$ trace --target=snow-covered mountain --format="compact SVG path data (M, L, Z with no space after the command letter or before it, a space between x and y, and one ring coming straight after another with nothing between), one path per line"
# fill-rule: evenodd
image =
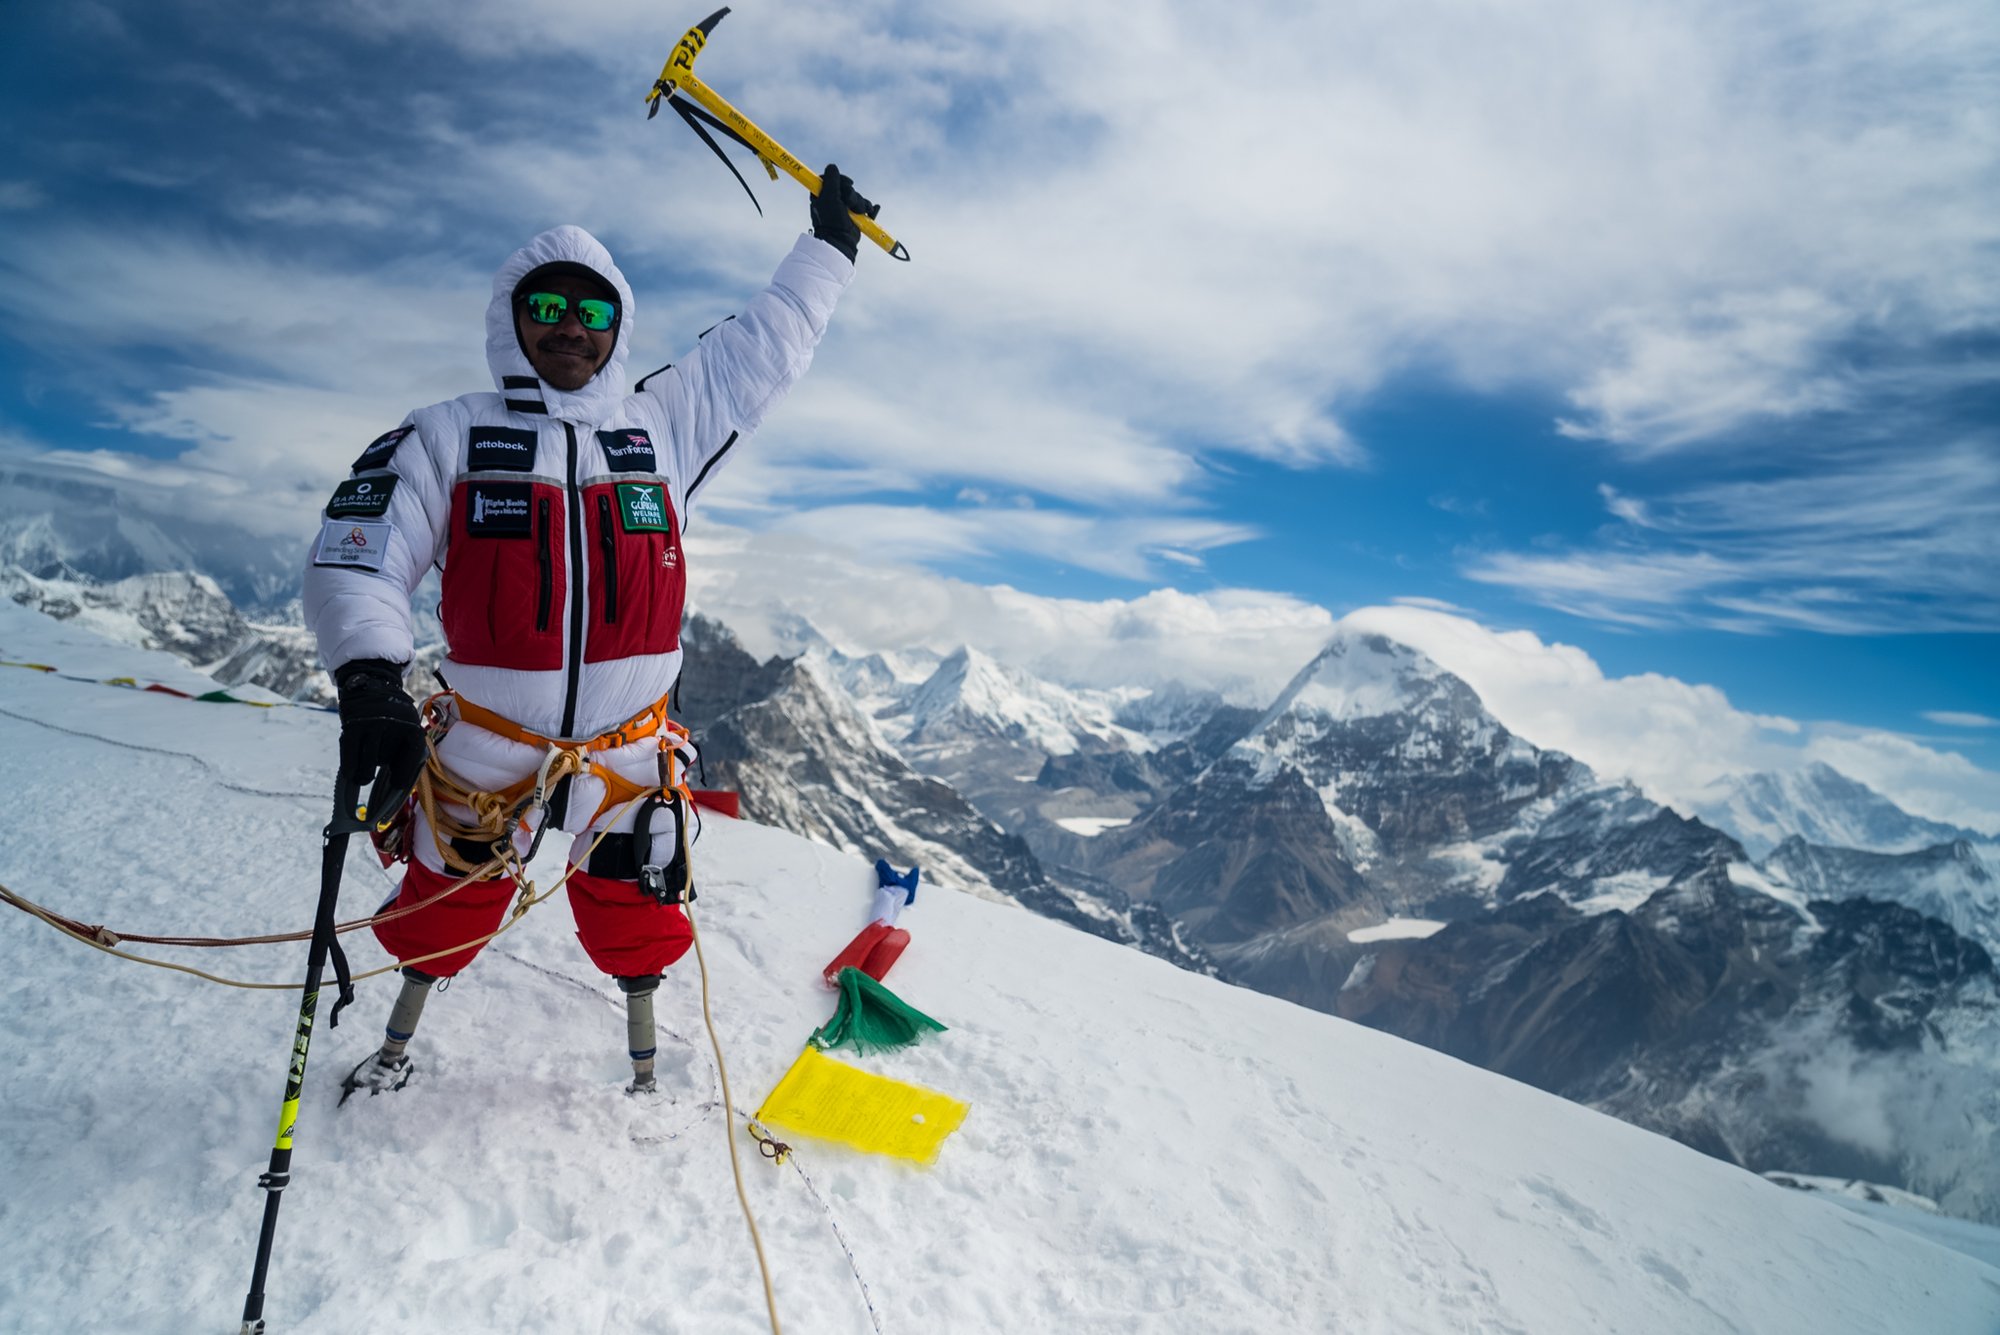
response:
M737 1109L725 1108L704 1028L702 974L690 955L660 990L663 1098L628 1099L621 999L579 954L558 898L535 910L430 1005L414 1045L420 1076L405 1091L336 1108L338 1077L376 1043L394 980L366 979L344 1025L315 1032L265 1312L282 1331L694 1330L739 1335L768 1328L723 1140L735 1134L786 1329L843 1332L1355 1332L1406 1335L1515 1330L1545 1335L1880 1332L1992 1335L2000 1269L1400 1039L1209 980L972 895L932 894L904 917L914 941L888 982L949 1031L855 1064L967 1099L972 1111L935 1166L921 1170L796 1136L786 1164L761 1162L739 1130L831 1008L817 971L866 915L874 878L866 861L774 830L716 818L697 849L705 891L697 907L711 1003ZM14 914L0 934L0 1146L1 1305L8 1330L158 1333L235 1328L256 1240L264 1169L297 1006L295 993L236 991L110 959ZM38 760L0 828L0 883L55 907L129 930L230 932L304 927L311 914L336 721L322 712L210 706L25 672L0 677L0 748ZM193 674L163 656L104 643L91 659L85 632L0 603L0 650L95 676ZM200 964L257 980L295 978L304 952L297 944L205 953ZM359 849L347 865L349 911L375 903L387 881ZM357 971L387 962L365 932L347 939ZM105 822L105 793L136 790L150 801ZM92 739L51 731L33 719L87 720ZM535 873L546 884L563 853L552 840Z
M37 577L17 567L0 567L0 596L59 620L72 620L100 635L139 647L165 650L205 671L225 686L255 684L284 697L326 702L334 698L312 637L296 620L255 622L246 619L211 577L181 572L138 574L104 584L80 575L58 578Z
M1343 633L1303 670L1249 733L1206 769L1123 828L1105 832L1086 851L1086 869L1191 921L1198 940L1239 953L1252 981L1309 1004L1329 1005L1345 971L1338 961L1345 933L1397 912L1450 916L1552 888L1577 902L1626 903L1736 848L1722 835L1673 815L1625 784L1604 784L1573 758L1535 748L1495 720L1468 686L1414 650L1376 635Z
M1346 981L1336 1011L1609 1112L1736 1163L1893 1183L1939 1198L1953 1213L2000 1222L2000 990L1988 952L1943 922L1870 898L1786 904L1717 865L1676 881L1630 910L1589 913L1547 893L1453 923L1431 937L1373 944Z
M980 651L962 647L942 660L930 677L908 695L903 707L883 717L892 734L910 755L940 761L1001 741L1020 754L1067 755L1081 749L1144 751L1152 749L1148 737L1117 723L1118 711L1134 693L1071 690L1054 686L1022 670L1008 667Z
M1796 836L1785 840L1758 867L1776 882L1813 899L1865 898L1899 904L1951 925L1958 933L1980 943L1991 952L2000 952L2000 880L1973 845L1962 840L1909 853L1888 854L1815 846Z
M1762 858L1794 836L1814 845L1888 853L1904 853L1961 840L1979 840L1977 833L1910 815L1884 797L1823 762L1812 762L1795 771L1729 776L1708 787L1690 813L1737 838L1753 858Z
M170 502L141 506L129 484L63 467L59 462L27 460L0 463L0 563L43 578L109 584L134 576L198 572L221 587L237 607L253 609L262 618L297 594L305 534L267 538L191 515L177 515Z
M1013 902L1103 937L1140 947L1184 967L1206 969L1205 960L1187 947L1155 907L1133 902L1111 887L1062 883L1049 876L1025 841L993 824L948 783L918 772L886 744L875 724L842 695L807 657L756 662L720 623L698 615L688 618L680 710L701 751L706 781L737 790L753 817L848 851L923 865L926 877L946 887Z

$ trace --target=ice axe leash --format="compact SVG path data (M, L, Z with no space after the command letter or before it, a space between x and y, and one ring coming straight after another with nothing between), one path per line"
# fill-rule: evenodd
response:
M695 75L692 66L714 28L730 11L726 5L686 32L666 62L647 98L650 105L648 120L657 115L662 103L670 105L731 171L749 193L749 186L708 132L709 126L754 152L773 181L781 169L817 197L823 187L821 178ZM852 213L861 232L893 258L907 262L911 257L906 247L883 230L869 214ZM675 100L677 95L688 99L695 105Z
M353 997L349 967L335 935L337 901L349 836L372 829L357 784L342 774L336 778L333 815L323 832L321 884L296 1029L291 1050L277 1133L267 1171L260 1176L258 1186L267 1193L251 1282L245 1302L240 1335L264 1335L264 1293L283 1190L289 1185L293 1140L324 968L331 955L339 988L338 998L328 1016L329 1028L337 1024L338 1013Z

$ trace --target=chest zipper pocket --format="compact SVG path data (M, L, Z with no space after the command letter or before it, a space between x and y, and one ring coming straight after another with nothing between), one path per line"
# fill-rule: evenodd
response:
M542 497L538 509L538 541L539 583L536 626L538 632L548 630L553 598L553 561L551 547L551 501Z
M599 494L598 499L599 530L604 596L604 620L606 624L616 624L618 617L618 570L616 558L616 541L613 524L613 508L609 495Z

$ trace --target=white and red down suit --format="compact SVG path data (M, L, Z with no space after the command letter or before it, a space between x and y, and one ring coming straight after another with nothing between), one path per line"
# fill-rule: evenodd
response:
M580 227L562 226L541 234L507 260L496 275L486 317L487 357L499 393L475 393L418 410L366 449L331 499L304 578L304 611L329 672L359 658L408 663L414 646L410 596L432 564L442 567L443 676L460 696L547 738L588 739L610 731L667 694L678 674L685 579L682 528L690 501L805 370L854 265L831 245L804 235L744 312L712 328L684 361L644 378L635 394L621 389L636 316L631 288L603 246ZM564 392L538 378L517 339L513 295L526 274L554 261L583 264L615 288L622 312L611 357L582 389ZM627 978L659 973L685 953L691 935L682 909L643 897L633 880L579 871L567 883L579 937L593 962L606 973ZM384 947L406 961L495 931L514 892L509 879L472 883L425 909L376 928ZM499 791L534 771L544 753L461 720L438 743L440 762L469 788ZM635 813L614 809L595 819L606 785L579 774L549 824L576 835L570 858L580 859L599 829L630 832ZM452 883L420 811L407 840L413 856L396 902L400 906L433 897ZM657 784L660 738L650 738L591 757L637 784ZM476 945L415 967L452 977L478 953ZM669 811L653 818L655 848L669 856L676 836Z

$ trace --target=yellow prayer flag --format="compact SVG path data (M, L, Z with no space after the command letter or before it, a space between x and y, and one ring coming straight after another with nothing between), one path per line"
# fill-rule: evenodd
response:
M963 1122L970 1105L933 1090L869 1073L806 1047L756 1113L756 1121L780 1126L797 1133L834 1141L864 1151L926 1163L935 1162L945 1138Z

